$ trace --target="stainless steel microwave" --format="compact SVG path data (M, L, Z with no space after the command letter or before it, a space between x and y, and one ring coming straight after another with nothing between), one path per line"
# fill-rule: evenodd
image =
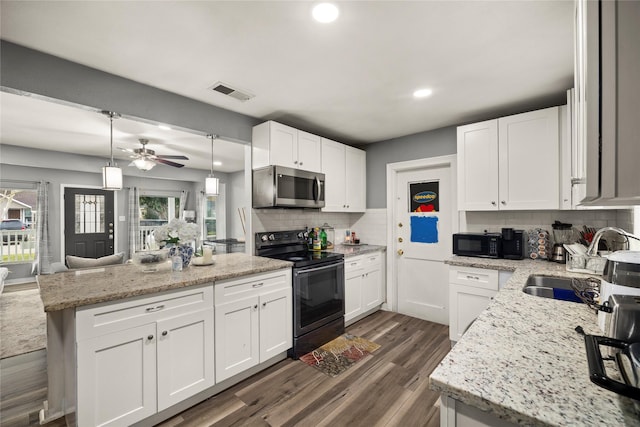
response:
M468 232L466 233L457 233L453 234L453 253L456 255L477 257L498 258L502 258L502 235L499 233L478 233Z
M253 181L252 188L253 198L252 207L257 208L321 208L325 206L325 174L278 166L268 166L253 170Z

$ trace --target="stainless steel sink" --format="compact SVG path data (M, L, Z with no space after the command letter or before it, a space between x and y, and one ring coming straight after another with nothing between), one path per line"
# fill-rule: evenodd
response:
M576 302L583 302L575 293L571 285L572 280L571 278L537 275L530 275L522 291L530 295L546 298Z

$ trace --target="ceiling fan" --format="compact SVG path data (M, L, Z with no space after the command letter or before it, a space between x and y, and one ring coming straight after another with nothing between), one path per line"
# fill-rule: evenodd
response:
M148 139L138 139L142 146L142 148L131 149L117 147L121 150L130 153L130 157L134 159L129 166L136 166L139 170L147 171L153 168L158 163L179 168L181 168L185 165L168 160L169 159L173 159L188 160L188 157L181 155L163 155L155 154L155 151L147 148L146 147L149 141Z

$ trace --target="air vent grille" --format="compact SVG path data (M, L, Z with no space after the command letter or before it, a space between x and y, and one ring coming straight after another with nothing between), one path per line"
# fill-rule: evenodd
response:
M217 83L213 85L210 89L214 91L222 94L236 99L244 102L254 97L255 95L249 93L233 87L225 83L221 82L217 82Z

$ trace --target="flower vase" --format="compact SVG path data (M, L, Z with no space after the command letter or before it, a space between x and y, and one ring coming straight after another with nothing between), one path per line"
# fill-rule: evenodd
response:
M169 247L169 255L172 259L175 255L181 257L182 261L182 267L186 269L189 265L194 252L194 248L189 245L177 245Z

